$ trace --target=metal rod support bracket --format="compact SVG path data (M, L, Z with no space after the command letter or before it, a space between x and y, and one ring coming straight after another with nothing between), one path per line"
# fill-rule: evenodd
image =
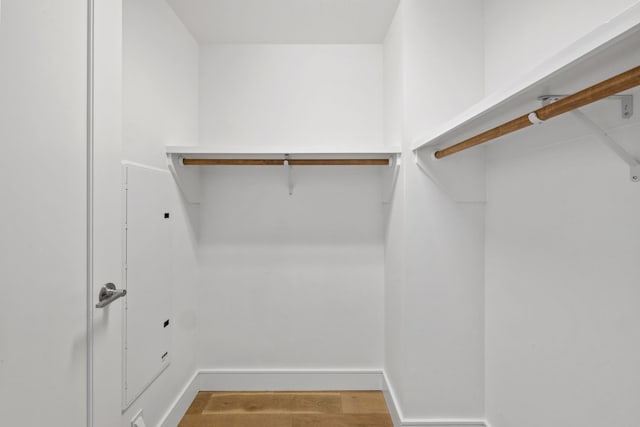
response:
M620 95L615 95L604 98L604 99L609 100L619 101L621 105L621 117L624 119L628 119L632 117L634 112L633 95L629 94L624 94ZM570 95L553 95L550 94L546 95L538 96L538 100L541 101L543 106L550 104Z

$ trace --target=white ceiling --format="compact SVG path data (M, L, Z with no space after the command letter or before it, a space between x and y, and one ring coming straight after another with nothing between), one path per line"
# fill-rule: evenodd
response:
M199 43L377 43L382 42L397 7L398 0L166 0Z

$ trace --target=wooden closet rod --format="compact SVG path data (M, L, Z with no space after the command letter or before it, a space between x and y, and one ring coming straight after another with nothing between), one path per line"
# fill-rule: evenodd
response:
M287 159L290 166L311 166L315 165L322 166L353 165L365 165L370 166L389 165L389 159ZM182 160L184 166L191 165L219 165L234 166L257 165L266 165L283 166L285 159L210 159L196 158L188 159L186 158Z
M434 156L439 159L481 144L532 125L584 106L594 102L640 85L640 65L620 74L538 109L533 112L519 117L461 142L435 152Z

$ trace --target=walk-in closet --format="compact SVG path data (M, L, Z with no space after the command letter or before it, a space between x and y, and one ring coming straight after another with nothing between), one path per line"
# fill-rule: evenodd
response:
M639 0L59 0L0 0L0 280L0 427L631 427L640 425L640 6Z

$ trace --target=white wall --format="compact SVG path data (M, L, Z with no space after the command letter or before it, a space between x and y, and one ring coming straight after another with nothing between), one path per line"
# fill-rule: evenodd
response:
M204 170L200 261L202 267L200 365L205 368L320 368L381 368L383 356L383 242L381 169L374 167L293 167L294 195L288 196L285 171L277 167L218 167ZM200 131L202 143L242 147L368 147L382 144L382 47L373 45L209 45L201 49Z
M356 167L322 167L294 168L296 187L292 196L288 195L284 171L278 167L223 167L207 170L204 175L201 246L202 287L200 297L201 325L199 355L200 365L205 368L293 369L298 368L378 368L382 367L383 263L380 176L378 168L360 169Z
M2 296L0 300L0 419L3 425L42 425L79 427L86 425L86 298L86 184L85 166L86 66L86 2L82 0L40 1L3 0L0 34L0 139L3 149L0 166L2 208L0 214L0 270L2 274Z
M385 353L384 368L388 379L392 381L396 397L401 401L405 401L405 392L402 374L404 351L403 295L406 278L405 258L406 254L405 205L405 169L408 163L405 157L401 162L401 167L391 202L385 208L385 292L384 339ZM385 143L389 145L407 145L403 142L404 134L404 56L404 3L400 2L384 42L384 71Z
M636 326L640 321L637 306L640 290L637 285L640 229L637 224L640 188L629 180L627 165L590 135L577 129L577 123L570 115L540 129L517 134L490 148L488 169L488 199L486 219L486 389L488 419L494 427L524 426L583 427L606 425L636 425L640 416L638 408L640 373L637 362L640 357L639 334ZM542 40L575 38L616 15L628 2L598 2L583 3L563 2L552 6L559 13L552 18L535 14L547 9L531 9L532 22L561 22L569 24L569 31L550 24ZM640 158L636 141L640 123L637 115L630 122L620 119L618 106L607 101L584 110ZM492 40L490 34L487 48L509 57L487 63L488 75L498 76L505 71L509 60L514 74L526 72L529 62L507 54L512 48L510 39ZM634 58L609 56L606 64L593 62L593 66L626 68L640 60L640 53ZM489 33L511 34L509 15L487 22ZM522 29L512 32L512 40L525 41L530 24L524 23ZM542 51L535 54L537 62L545 59ZM580 87L579 75L571 85Z
M484 265L483 206L476 204L456 204L412 163L413 158L410 147L420 136L480 98L483 92L483 53L482 22L477 19L482 13L482 3L475 1L426 1L406 0L401 3L401 22L393 25L385 47L386 60L397 61L397 48L401 50L402 69L394 71L403 75L405 81L391 89L386 101L402 109L404 196L393 201L404 205L392 207L391 226L387 235L387 261L393 272L387 272L387 315L386 369L405 419L447 419L482 418L484 412L483 379L483 273ZM393 100L398 90L402 90L402 108ZM395 209L403 219L394 223L393 218ZM402 41L396 41L397 31L401 32Z
M165 1L135 0L125 2L124 17L124 98L124 157L129 160L142 162L160 168L166 168L164 145L192 145L198 142L198 72L199 60L198 45Z
M382 96L382 51L380 45L206 45L201 49L200 88L200 135L202 144L261 146L321 147L326 145L357 147L382 145L383 119Z
M543 149L492 161L489 168L490 201L487 206L487 274L486 278L487 344L487 411L493 427L524 426L575 427L609 425L635 425L640 415L637 403L640 397L637 385L640 381L640 334L637 327L640 321L637 305L640 295L638 284L640 251L637 244L640 234L637 219L640 214L640 186L629 181L627 165L591 136L568 142L560 141ZM640 128L637 124L613 135L624 140L634 139Z
M145 0L129 0L124 3L123 79L124 143L124 159L160 168L166 169L165 145L193 144L198 138L198 45L165 1ZM156 425L196 369L197 295L198 272L196 235L197 215L183 203L175 187L171 196L173 200L172 221L174 227L172 238L172 289L172 364L122 416L122 426L129 426L130 419L139 409L143 409L147 425Z
M485 10L486 93L490 93L516 80L524 73L594 29L638 2L637 0L592 0L588 1L574 0L541 0L534 2L522 0L484 0Z

